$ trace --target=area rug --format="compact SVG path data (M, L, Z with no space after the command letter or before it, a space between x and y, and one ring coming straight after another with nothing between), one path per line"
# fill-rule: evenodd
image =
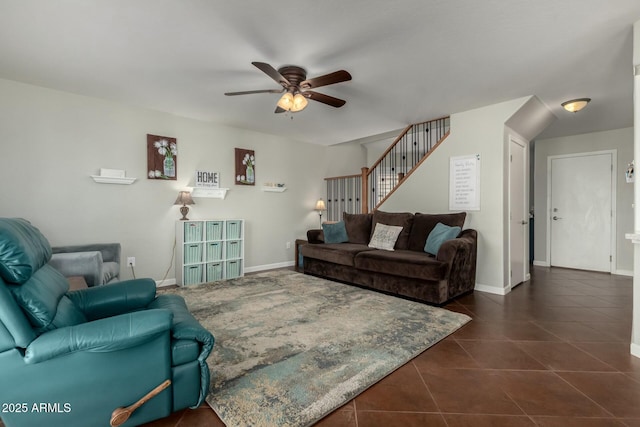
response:
M216 341L208 362L211 373L211 385L207 402L227 426L280 427L308 426L343 405L363 391L469 321L469 316L342 284L286 270L279 270L218 282L169 290L183 296L191 312L215 337Z

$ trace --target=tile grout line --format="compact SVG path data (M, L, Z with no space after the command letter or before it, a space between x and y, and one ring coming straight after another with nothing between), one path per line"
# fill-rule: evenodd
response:
M420 378L435 406L441 419L442 419L446 426L448 427L449 425L444 416L442 410L430 389L422 374L418 368L415 364L415 358L411 360L412 365Z

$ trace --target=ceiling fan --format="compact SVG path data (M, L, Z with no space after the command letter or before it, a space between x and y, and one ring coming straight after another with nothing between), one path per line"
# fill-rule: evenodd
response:
M298 66L286 66L282 67L277 70L267 63L259 62L252 62L252 64L262 71L283 87L282 89L242 91L238 92L228 92L224 95L231 96L264 93L284 93L277 103L275 113L281 113L287 111L295 112L303 110L307 105L309 99L337 108L341 107L347 102L341 99L313 91L311 89L351 80L351 76L346 70L341 70L314 78L306 79L306 70Z

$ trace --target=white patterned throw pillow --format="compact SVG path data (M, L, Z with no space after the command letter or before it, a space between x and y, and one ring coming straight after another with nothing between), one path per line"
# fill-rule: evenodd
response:
M377 223L375 227L373 235L369 243L368 247L384 250L390 251L394 251L394 246L403 228L402 226L394 226Z

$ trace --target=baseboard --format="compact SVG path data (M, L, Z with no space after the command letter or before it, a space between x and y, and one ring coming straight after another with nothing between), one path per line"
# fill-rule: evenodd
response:
M633 277L634 273L632 270L628 270L616 269L612 274L624 276Z
M529 274L528 272L525 276L525 281L529 281L531 278L530 272Z
M498 295L505 295L510 292L510 289L500 288L493 286L484 285L476 283L474 289L474 290Z
M630 351L633 356L640 358L640 346L639 344L631 343L630 347Z
M546 261L540 261L534 260L533 263L534 266L549 267L550 267L550 263Z
M163 287L167 286L176 285L176 279L174 278L172 279L168 279L164 280L156 281L156 287Z
M264 265L249 267L245 268L245 273L250 273L274 269L290 267L295 266L295 262L293 261L286 261L288 262L284 262Z
M269 270L288 267L295 266L295 261L286 261L288 262L277 263L264 265L245 268L244 273L250 273ZM156 287L163 287L167 286L176 285L176 279L175 278L171 279L167 279L163 281L156 281Z

